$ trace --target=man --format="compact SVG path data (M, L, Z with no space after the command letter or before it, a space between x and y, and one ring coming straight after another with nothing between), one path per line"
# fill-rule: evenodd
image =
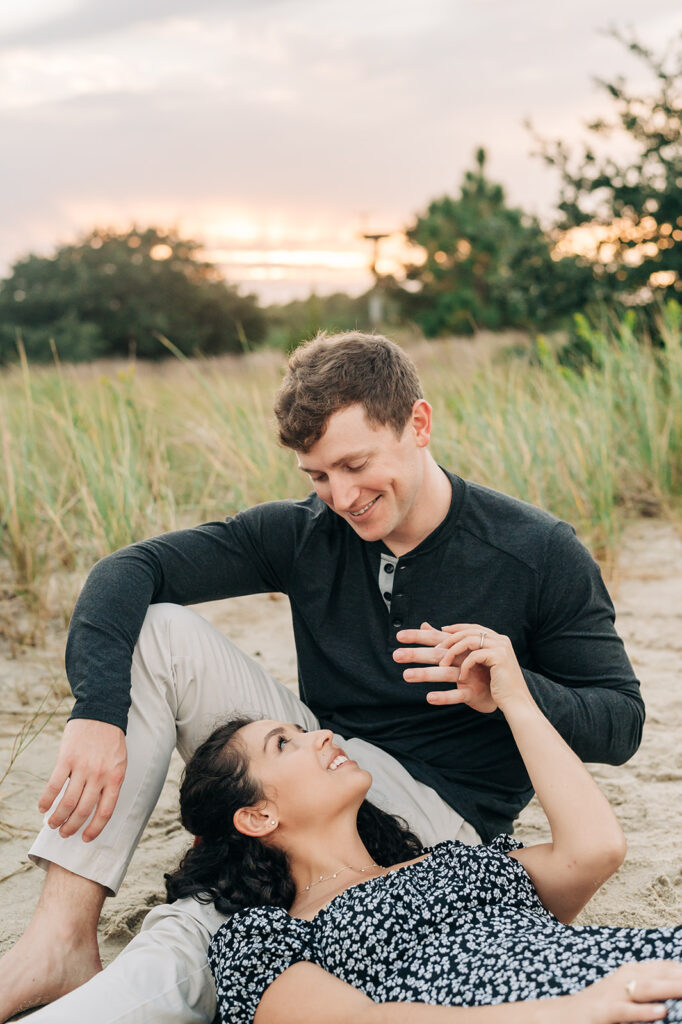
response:
M275 406L281 442L292 450L316 492L303 502L269 502L222 522L162 536L117 552L94 567L76 606L67 647L67 670L76 701L41 808L52 812L30 855L48 869L44 893L26 934L0 964L0 1019L20 1005L58 997L99 971L96 925L105 894L115 892L160 790L174 743L186 758L220 717L236 709L333 729L374 779L373 800L404 817L427 843L450 837L475 842L511 828L515 816L531 796L531 786L505 721L495 706L462 704L453 634L468 622L483 647L489 630L509 635L538 705L584 760L622 763L640 743L644 714L639 687L613 624L613 609L596 566L569 526L541 511L441 470L428 451L432 414L411 361L395 344L378 336L351 334L316 340L294 353ZM204 951L220 915L191 901L153 910L142 932L105 973L36 1015L35 1021L90 1021L97 1007L98 1021L210 1021L215 1007ZM196 615L177 606L270 590L285 592L291 601L302 704Z

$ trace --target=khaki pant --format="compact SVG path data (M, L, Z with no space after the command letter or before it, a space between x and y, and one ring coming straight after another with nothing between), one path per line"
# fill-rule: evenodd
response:
M311 730L319 727L315 716L292 692L269 676L263 669L196 613L168 603L149 608L133 657L131 703L127 736L128 768L114 814L98 838L85 845L78 834L66 840L44 825L28 855L43 868L52 861L117 893L139 839L163 786L174 746L186 761L216 725L236 712L298 723ZM155 908L147 916L140 933L105 971L83 987L31 1015L31 1021L77 1024L124 1024L212 1022L215 1012L215 992L206 959L207 942L225 918L213 908L188 899ZM359 738L336 737L348 755L370 771L374 780L368 797L383 809L402 816L427 846L452 837L474 844L480 841L475 831L429 787L415 780L393 757Z

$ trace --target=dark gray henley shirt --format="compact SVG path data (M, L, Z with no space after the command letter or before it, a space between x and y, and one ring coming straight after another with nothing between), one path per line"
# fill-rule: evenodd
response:
M296 643L301 697L324 725L346 737L359 736L380 746L399 760L414 777L431 786L487 839L498 832L511 831L513 820L532 795L529 778L502 713L480 714L463 705L440 707L427 704L425 694L439 685L405 683L402 666L393 661L397 629L418 628L423 620L439 626L462 622L480 623L510 637L531 691L544 713L584 761L618 764L630 758L640 743L645 712L638 683L614 625L614 610L597 566L571 526L530 505L448 474L452 487L451 509L443 522L419 546L395 560L382 542L366 542L313 494L301 501L278 501L258 505L227 519L145 540L106 557L93 568L75 607L67 647L67 672L76 700L72 717L96 719L126 728L132 655L149 603L172 602L184 605L258 592L283 592L290 598ZM387 565L394 565L390 593L378 585Z

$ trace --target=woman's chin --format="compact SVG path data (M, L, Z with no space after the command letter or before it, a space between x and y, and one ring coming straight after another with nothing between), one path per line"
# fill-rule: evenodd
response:
M372 782L372 777L369 771L354 761L352 761L341 767L346 768L349 777L353 777L354 781L354 784L359 785L361 778L370 787Z
M359 777L358 784L358 791L362 790L363 799L366 797L372 785L373 779L371 773L367 770L357 766L356 771Z
M343 781L339 778L334 780L335 785L327 788L327 794L324 800L324 805L332 816L348 809L358 809L366 798L372 784L372 777L369 771L361 768L355 763L345 763L338 771L344 773ZM319 803L315 803L315 815L319 817Z
M372 784L372 776L369 771L360 767L356 764L347 767L347 776L345 780L344 790L347 803L351 803L356 804L358 808L366 798Z

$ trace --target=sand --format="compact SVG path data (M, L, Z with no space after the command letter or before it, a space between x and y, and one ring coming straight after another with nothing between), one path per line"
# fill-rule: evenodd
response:
M682 537L673 523L641 520L628 525L609 586L617 608L619 628L640 677L648 712L643 743L635 757L624 767L594 766L593 773L620 816L630 845L625 865L593 900L580 917L581 922L626 925L679 923L682 918L682 701L679 666L682 649ZM20 754L0 789L0 951L8 947L22 931L37 898L43 875L26 858L30 838L41 824L36 802L54 763L61 731L71 703L65 697L39 737ZM101 927L101 943L104 961L109 962L135 934L146 911L163 898L162 871L174 864L188 841L177 820L177 780L182 766L174 756L169 777L118 898L106 900ZM31 646L29 628L1 630L12 619L14 603L9 592L0 592L0 777L9 763L15 738L51 685L65 693L63 667L64 629L53 624L37 646ZM294 690L296 670L288 602L274 595L261 595L201 606L197 609ZM541 808L534 802L522 813L516 832L524 841L538 841L549 835Z

